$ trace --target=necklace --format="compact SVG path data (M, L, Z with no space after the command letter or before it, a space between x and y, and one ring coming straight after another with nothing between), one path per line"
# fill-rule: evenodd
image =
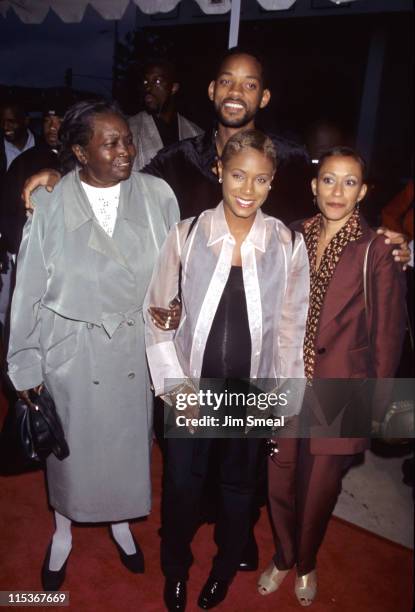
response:
M218 152L217 141L218 131L217 128L214 132L215 153L214 162L211 169L213 173L217 176L219 175L218 163L220 158Z

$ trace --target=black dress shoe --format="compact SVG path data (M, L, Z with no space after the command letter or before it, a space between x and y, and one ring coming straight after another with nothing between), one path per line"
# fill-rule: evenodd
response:
M133 536L132 537L136 550L136 552L132 554L128 555L118 543L113 536L111 529L110 530L111 538L115 544L119 553L120 559L123 564L127 569L133 573L144 573L145 569L143 552Z
M52 541L51 541L48 547L41 571L41 578L42 586L44 591L58 591L62 585L65 579L66 573L66 567L69 556L58 571L53 571L49 569Z
M256 571L258 568L258 547L255 538L252 533L248 542L243 552L241 560L238 567L238 571Z
M169 612L184 612L186 607L187 595L187 586L186 581L177 581L169 579L166 579L164 589L164 599L166 607Z
M207 581L202 590L199 596L198 602L198 606L203 609L210 609L216 606L224 600L227 594L229 586L229 581L223 580L217 580L210 577Z

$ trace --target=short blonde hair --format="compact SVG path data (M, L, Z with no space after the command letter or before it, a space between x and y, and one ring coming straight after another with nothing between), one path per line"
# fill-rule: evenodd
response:
M224 166L228 162L230 158L247 148L252 148L264 154L272 163L275 171L277 164L277 151L275 146L271 139L262 132L254 129L244 131L240 131L233 135L226 143L222 153L221 160Z

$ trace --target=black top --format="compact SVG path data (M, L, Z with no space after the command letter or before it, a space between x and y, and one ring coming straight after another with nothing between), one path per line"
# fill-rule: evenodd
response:
M201 376L203 378L249 378L250 374L251 350L251 341L245 293L243 280L242 267L232 266L211 327L205 348Z
M0 188L2 183L2 182L7 170L7 157L5 149L5 141L3 132L0 129ZM41 139L37 135L33 133L34 138L35 142L35 146L40 145ZM23 153L26 153L29 149Z
M178 120L177 113L171 123L167 123L160 117L156 115L152 115L153 119L155 123L164 147L171 145L175 143L179 140Z
M222 200L222 192L217 176L212 169L216 167L217 154L213 132L182 140L161 150L142 171L164 179L172 188L178 201L182 219L198 214L204 210L215 207ZM265 212L281 219L287 223L299 218L304 218L313 214L310 182L312 171L308 156L304 148L288 140L269 134L277 148L279 163L274 183L269 196L263 208Z

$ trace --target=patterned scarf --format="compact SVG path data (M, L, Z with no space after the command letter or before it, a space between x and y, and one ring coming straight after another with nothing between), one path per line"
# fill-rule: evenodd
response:
M324 300L329 284L342 253L349 242L357 240L362 234L358 207L356 207L348 222L336 233L327 246L322 256L318 270L316 268L316 262L317 248L322 225L322 214L318 214L304 223L305 239L310 265L310 300L304 344L305 375L309 379L313 378L315 363L315 342Z

